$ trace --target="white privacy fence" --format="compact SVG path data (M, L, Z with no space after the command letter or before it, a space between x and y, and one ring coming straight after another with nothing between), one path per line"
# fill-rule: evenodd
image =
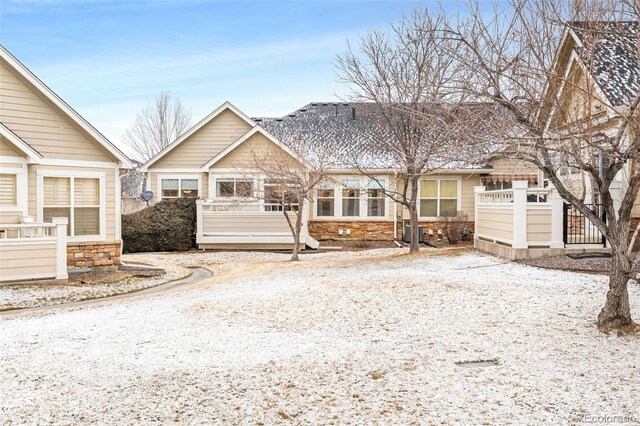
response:
M548 188L528 188L528 181L514 181L511 189L491 191L485 191L484 187L480 186L475 187L475 238L505 245L520 249L533 247L564 248L563 235L563 201L554 189Z
M54 279L63 280L68 278L67 271L67 232L68 218L53 218L51 223L35 223L28 217L23 219L23 223L17 224L0 224L0 282L42 279Z

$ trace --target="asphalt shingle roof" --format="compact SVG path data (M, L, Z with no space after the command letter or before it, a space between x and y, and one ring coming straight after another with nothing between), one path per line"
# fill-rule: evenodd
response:
M383 151L375 152L375 138L380 137L379 133L374 135L371 129L376 119L375 108L374 104L360 103L337 103L320 102L308 104L292 113L282 117L258 117L253 119L261 126L284 144L291 147L300 145L295 140L304 139L307 143L322 146L332 146L335 167L353 167L353 162L344 159L360 147L366 148L359 151L358 167L374 168L394 168L395 162L390 158L386 158ZM487 167L485 161L452 161L447 164L447 169L478 169Z
M639 25L638 21L626 21L624 22L571 22L571 27L585 47L577 50L585 62L593 60L592 73L595 80L613 107L630 105L631 100L640 92L640 64L638 47ZM595 47L590 45L595 43Z

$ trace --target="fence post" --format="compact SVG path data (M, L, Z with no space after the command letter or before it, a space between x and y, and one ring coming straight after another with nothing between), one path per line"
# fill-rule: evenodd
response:
M528 181L512 181L513 197L513 240L512 247L517 249L524 248L528 248L527 237L527 195Z
M480 202L481 194L485 192L486 188L482 185L478 185L480 186L474 186L475 201L474 206L474 240L478 239L477 235L478 223L478 207Z
M202 241L203 235L203 202L205 201L200 199L196 201L196 246Z
M56 225L55 231L56 243L56 272L55 279L62 280L68 279L67 266L67 232L68 218L64 217L52 217L52 223Z
M551 211L551 235L550 248L565 248L564 241L564 202L562 198L555 189L552 189L550 193Z

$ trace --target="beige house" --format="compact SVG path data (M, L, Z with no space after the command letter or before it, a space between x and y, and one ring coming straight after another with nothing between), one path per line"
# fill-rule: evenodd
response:
M0 45L0 281L56 278L65 280L67 267L111 266L119 263L121 247L120 226L120 188L119 169L131 167L129 159L4 48Z
M585 63L582 53L592 36L592 30L582 29L578 22L566 28L553 65L554 74L565 76L557 81L551 81L547 87L549 97L554 97L556 102L545 104L540 112L539 117L549 135L565 135L572 129L584 127L587 122L594 130L613 137L618 130L621 118L618 112L627 108L640 89L640 68L637 61L636 36L639 22L601 22L597 24L609 27L596 47L593 63ZM527 187L524 179L512 189L492 188L478 188L476 204L476 246L490 252L513 258L524 258L556 253L602 250L606 250L606 242L601 233L582 213L559 198L553 189ZM569 189L598 215L604 215L599 195L587 174L567 164L560 164L560 177ZM630 160L615 177L610 188L616 212L636 166ZM636 199L632 215L632 221L640 221L640 201ZM607 159L601 154L596 157L599 164Z
M198 228L197 243L200 248L289 248L293 240L284 216L280 210L254 195L265 191L268 180L256 173L253 154L257 150L277 149L287 151L287 140L280 140L275 135L300 134L310 122L317 123L319 117L324 117L323 126L313 125L309 137L324 138L323 130L338 122L347 130L343 137L345 143L352 143L358 136L358 129L348 127L355 113L351 104L312 103L283 118L251 118L228 102L215 110L165 149L149 160L140 170L148 172L147 189L153 192L153 202L181 197L198 198ZM330 178L316 190L313 199L303 211L303 243L312 248L318 247L318 240L337 239L390 240L403 238L403 224L408 218L408 210L384 195L379 185L390 188L398 184L394 170L379 169L373 180L350 168L330 169ZM426 234L437 234L441 226L440 216L462 212L469 217L469 230L473 231L474 201L474 187L480 185L484 176L493 171L492 167L475 165L465 169L454 169L425 177L420 184L420 220Z

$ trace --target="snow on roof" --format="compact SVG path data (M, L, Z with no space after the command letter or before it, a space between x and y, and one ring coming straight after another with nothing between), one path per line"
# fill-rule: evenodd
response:
M631 101L640 91L640 66L638 46L639 26L638 21L628 21L606 22L599 21L595 22L573 22L569 24L584 47L576 49L584 61L593 60L592 71L593 77L613 107L629 105ZM595 47L589 44L595 42Z
M300 140L307 144L309 152L314 152L313 147L330 147L332 158L332 167L354 167L352 153L357 152L357 165L364 168L375 169L389 169L397 167L397 163L384 149L376 150L375 140L380 137L380 130L383 118L375 112L377 107L369 103L340 103L319 102L308 104L292 113L282 117L258 117L252 119L286 145L292 147L300 147ZM481 161L442 160L442 169L478 169L491 168L482 160L483 156L474 156ZM392 137L390 130L387 134ZM377 131L372 130L377 126Z

